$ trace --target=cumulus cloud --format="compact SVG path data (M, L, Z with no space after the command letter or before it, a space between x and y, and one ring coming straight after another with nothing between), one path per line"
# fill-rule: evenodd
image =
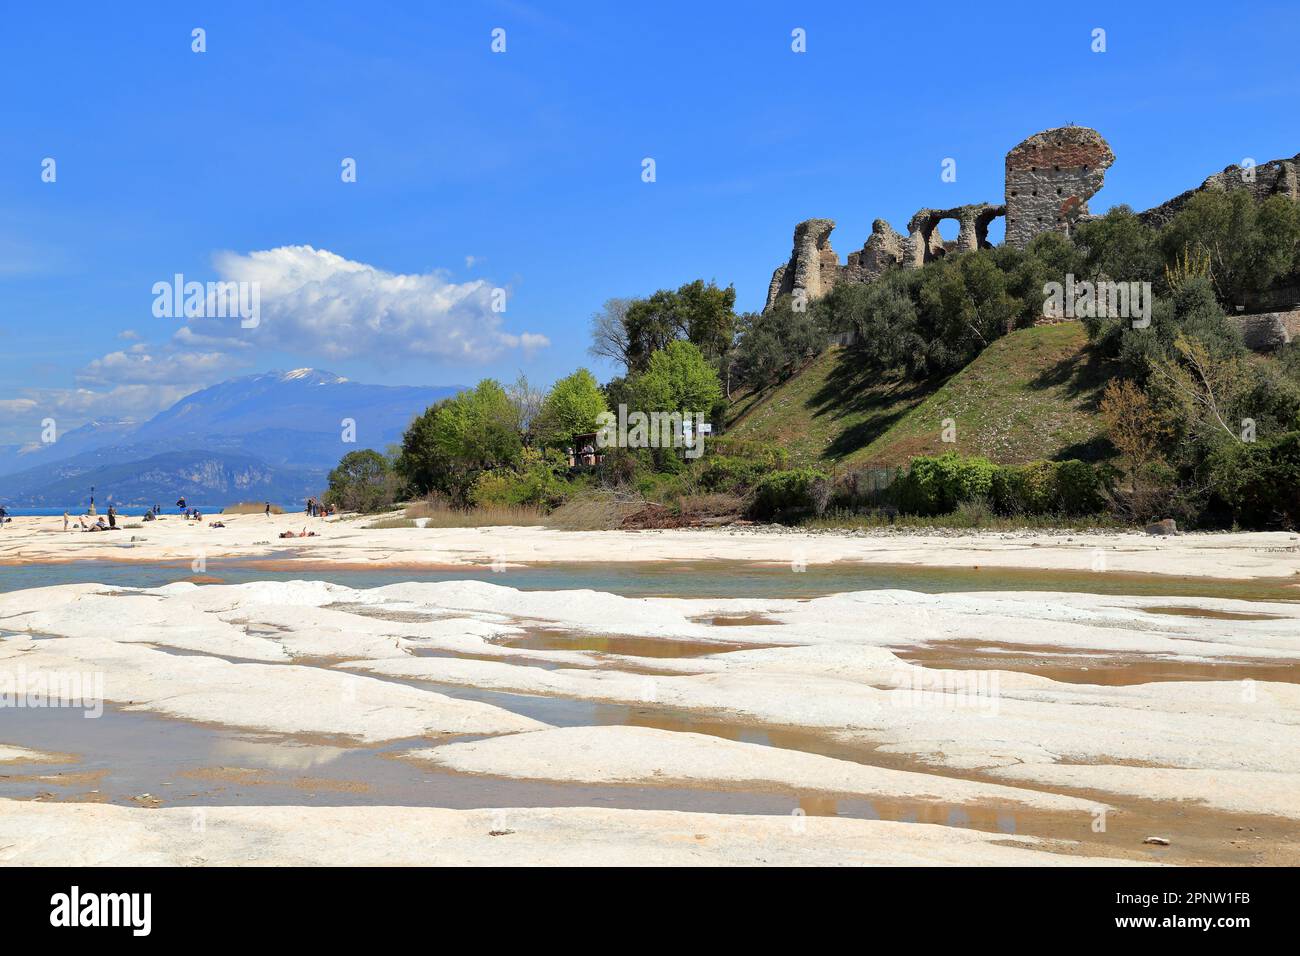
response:
M183 344L241 343L334 359L369 358L383 361L412 356L451 361L487 361L513 349L529 354L550 344L544 334L506 332L503 314L492 307L505 294L482 279L456 284L443 271L400 275L303 244L241 254L226 252L213 258L222 282L258 282L261 315L255 328L244 328L238 320L219 318L192 318L176 337Z
M226 377L238 367L239 363L228 354L217 351L202 352L171 348L155 356L145 344L137 344L125 350L114 351L92 361L79 372L77 378L79 384L97 386L139 384L172 384L193 386L200 383L209 383Z

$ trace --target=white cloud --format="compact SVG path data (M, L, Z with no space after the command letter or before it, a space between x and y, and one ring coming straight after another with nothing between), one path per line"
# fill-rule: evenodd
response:
M0 444L21 444L39 440L43 419L54 418L60 432L64 433L91 420L110 421L144 421L196 390L194 386L174 385L127 384L101 390L84 388L23 390L20 397L0 400Z
M531 353L550 344L545 336L533 333L514 334L503 330L503 314L492 310L494 288L484 280L454 283L441 270L420 274L395 274L304 244L242 254L227 252L213 258L221 280L259 283L261 316L256 328L245 328L235 319L193 319L176 334L178 344L215 346L215 342L238 343L339 360L362 357L385 361L412 356L452 361L488 361L514 348Z
M141 337L136 331L128 329L119 332L117 337L122 340L131 341L138 341Z
M242 363L242 357L220 352L191 352L169 347L155 355L146 344L138 343L93 360L76 373L76 388L19 389L17 396L0 399L0 444L29 442L39 435L43 419L53 418L63 433L91 421L144 421L207 384L229 377Z
M145 344L136 344L125 350L114 351L90 362L77 375L78 384L86 385L172 384L193 387L229 376L240 364L228 354L214 351L204 352L168 349L155 357Z
M0 399L0 415L7 416L29 415L38 405L37 400L30 398Z

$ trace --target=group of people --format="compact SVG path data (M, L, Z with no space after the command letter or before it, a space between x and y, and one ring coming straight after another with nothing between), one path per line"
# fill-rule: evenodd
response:
M326 504L314 497L307 498L305 513L310 517L319 517L323 518L331 516L335 513L334 506Z
M105 515L95 515L93 500L87 512L74 518L66 510L63 514L63 531L77 530L92 532L120 530L117 521L119 516L115 506L110 505ZM337 513L335 507L325 503L316 497L311 497L306 501L305 513L310 517L327 518ZM181 496L175 503L184 519L201 522L204 517L199 509L189 507L185 497ZM162 508L158 503L144 512L141 520L147 522L159 520L162 516ZM304 527L301 533L289 531L280 534L281 538L317 536L315 532L310 532ZM5 506L0 505L0 531L5 524L13 520ZM264 507L264 515L272 516L272 504L267 500ZM221 528L225 526L221 521L210 522L211 527Z
M93 515L93 506L90 512L77 516L75 521L66 510L63 514L63 530L67 531L75 527L83 531L111 531L120 530L117 521L119 514L114 506L110 505L105 515ZM147 522L158 520L162 510L160 505L156 504L143 513L141 520ZM192 514L186 516L198 519L202 517L195 508ZM95 519L90 521L86 519Z
M88 515L78 516L76 520L80 530L84 532L97 532L121 530L117 524L117 513L114 506L110 506L106 514L97 516L95 521L87 524ZM69 530L71 523L69 513L65 511L63 517L65 531Z

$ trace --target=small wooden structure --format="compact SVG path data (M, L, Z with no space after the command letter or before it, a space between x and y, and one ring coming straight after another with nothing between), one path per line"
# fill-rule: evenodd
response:
M594 467L602 462L604 457L603 449L598 446L596 432L573 435L572 444L567 450L569 468L584 467Z

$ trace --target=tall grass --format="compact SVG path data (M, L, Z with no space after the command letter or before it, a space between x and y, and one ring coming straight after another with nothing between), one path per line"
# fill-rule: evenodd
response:
M220 513L224 515L235 515L258 514L264 513L266 502L241 502L222 508ZM281 506L271 504L271 511L273 515L280 515L286 513Z
M619 528L626 517L644 506L645 502L638 496L625 495L612 490L606 490L573 497L550 513L546 521L547 526L555 529L574 531L610 530Z
M523 505L487 505L470 509L455 508L442 501L426 500L407 505L401 519L391 518L383 520L389 522L403 520L408 524L376 524L371 527L390 526L415 526L415 519L424 519L424 527L433 528L505 526L540 526L546 524L546 515L540 507Z

